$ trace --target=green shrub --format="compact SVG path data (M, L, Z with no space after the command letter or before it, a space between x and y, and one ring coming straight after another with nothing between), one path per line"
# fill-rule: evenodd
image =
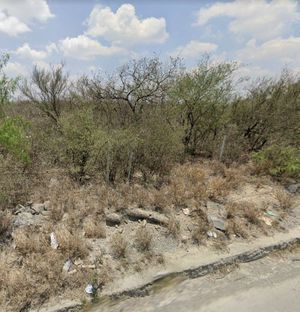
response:
M26 130L27 124L23 119L19 118L12 118L6 117L0 124L0 152L14 156L17 159L27 165L30 161L30 154L29 156L30 147L29 140L26 134Z
M60 159L68 168L73 176L77 179L81 179L87 172L87 165L90 159L94 142L94 138L95 128L91 112L87 110L75 110L77 111L62 116L59 120L60 129L61 133L58 133L58 138L54 141L55 149L60 155Z
M278 176L300 178L300 150L296 148L290 147L283 147L274 145L261 151L257 152L252 155L252 158L255 163L257 168L273 176Z

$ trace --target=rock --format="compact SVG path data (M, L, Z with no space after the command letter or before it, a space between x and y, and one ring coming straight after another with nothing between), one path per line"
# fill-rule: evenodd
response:
M53 231L50 235L50 239L51 247L56 250L57 249L59 245L55 234Z
M295 193L299 192L300 188L300 184L292 184L288 186L287 189L290 193Z
M141 225L143 226L141 227L145 227L147 224L147 220L143 220Z
M16 227L20 227L34 225L42 225L42 224L44 221L44 219L42 215L34 215L30 212L24 212L17 214L14 219L13 224Z
M31 209L37 214L41 214L46 211L48 210L49 204L51 202L47 202L46 206L45 203L36 204L32 204Z
M122 220L121 216L116 213L110 213L106 215L106 223L108 226L112 226L119 225L122 221Z
M167 225L169 220L167 217L157 212L151 211L147 211L142 209L136 208L134 209L128 209L126 212L127 216L133 221L143 220L147 220L147 222L157 224L163 225Z
M207 212L208 216L213 216L217 217L226 218L227 216L227 212L225 207L226 206L212 201L208 201L207 204Z
M210 217L210 219L214 227L219 230L224 232L226 229L226 221L223 219L216 217Z
M187 216L190 215L190 210L187 208L183 208L182 210L185 216L186 214Z
M65 272L69 272L71 269L73 265L72 261L69 259L64 263L63 270Z
M181 238L181 242L183 243L187 243L188 239L188 237L183 235Z
M40 225L44 222L44 218L48 209L50 203L48 200L47 202L38 204L28 203L24 206L20 204L16 206L16 207L13 212L16 216L14 219L13 223L15 227L18 227L34 225Z

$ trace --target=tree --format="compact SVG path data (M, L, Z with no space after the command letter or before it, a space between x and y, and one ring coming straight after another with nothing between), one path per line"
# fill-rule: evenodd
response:
M196 69L186 72L179 77L171 93L175 102L180 106L182 122L185 128L184 142L187 152L194 154L200 151L206 141L215 139L219 131L222 127L224 123L224 115L225 109L232 97L233 92L232 83L232 74L237 67L235 63L212 63L207 55L201 61Z
M267 145L276 144L281 144L299 146L300 131L299 130L300 108L300 85L299 78L293 76L288 71L284 70L278 79L270 78L261 78L249 89L249 93L246 97L236 101L232 107L231 118L231 123L236 125L244 142L246 152L257 152Z
M46 115L49 117L57 124L59 118L61 114L63 101L64 101L68 90L68 75L64 73L63 69L64 65L62 64L58 66L51 66L49 70L41 68L35 66L32 73L30 81L25 80L21 87L21 90L24 96Z
M3 117L5 113L4 112L4 107L8 102L16 89L17 83L19 79L20 78L10 78L6 75L4 71L7 64L9 60L9 55L7 54L3 54L0 59L0 117L2 116Z
M140 114L142 113L145 105L151 105L160 103L164 103L170 83L175 79L180 64L179 59L171 59L169 64L165 65L156 57L151 58L143 58L139 60L132 60L120 68L115 75L109 77L106 83L103 78L98 76L91 80L89 84L91 93L95 99L101 102L106 101L110 101L110 108L112 102L116 102L122 106L126 105L135 118L138 119Z

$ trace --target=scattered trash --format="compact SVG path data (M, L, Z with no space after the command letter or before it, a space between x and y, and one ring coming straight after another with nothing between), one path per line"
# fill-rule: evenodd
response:
M188 208L184 208L183 210L182 208L183 213L188 216L189 214L190 216L190 210Z
M80 259L76 259L74 262L74 263L76 266L80 266L83 265L83 261Z
M272 224L273 220L270 218L266 216L263 216L260 218L266 225L271 226L272 226Z
M94 269L97 267L94 265L83 265L80 267L84 268L89 269Z
M59 245L55 234L53 231L50 235L51 245L51 246L53 249L57 249Z
M85 292L90 295L93 295L95 293L95 289L93 285L92 284L88 284L85 289Z
M208 231L207 234L208 237L217 238L217 233L213 231Z
M273 217L277 217L278 216L276 212L269 210L265 213L268 215Z
M65 272L69 272L71 270L72 266L73 265L71 260L69 259L64 263L63 270Z
M143 220L142 222L142 226L145 227L147 224L147 220Z

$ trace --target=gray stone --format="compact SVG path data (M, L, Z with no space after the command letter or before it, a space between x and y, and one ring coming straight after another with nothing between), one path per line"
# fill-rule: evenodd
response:
M116 213L110 213L106 215L106 224L110 226L120 225L118 224L120 224L122 220L121 216Z
M157 224L163 225L167 225L169 221L169 219L165 216L157 212L144 210L143 209L135 208L133 209L128 209L126 212L127 215L131 220L136 221L143 220L147 220L147 222Z
M32 204L31 208L34 212L38 214L42 214L44 212L48 210L50 203L49 201L48 201L44 203L40 203Z
M36 225L41 226L44 221L44 219L42 215L37 215L39 214L33 215L32 213L28 212L23 212L18 214L17 214L14 219L13 224L16 227L21 227L25 226Z
M217 217L226 218L227 216L227 214L225 206L221 204L212 201L208 201L207 204L207 212L208 216L213 216Z
M215 228L221 231L225 231L226 229L226 221L223 219L216 217L211 217L210 219L212 223Z
M300 188L300 184L292 184L288 186L287 189L290 193L295 193L299 192Z

